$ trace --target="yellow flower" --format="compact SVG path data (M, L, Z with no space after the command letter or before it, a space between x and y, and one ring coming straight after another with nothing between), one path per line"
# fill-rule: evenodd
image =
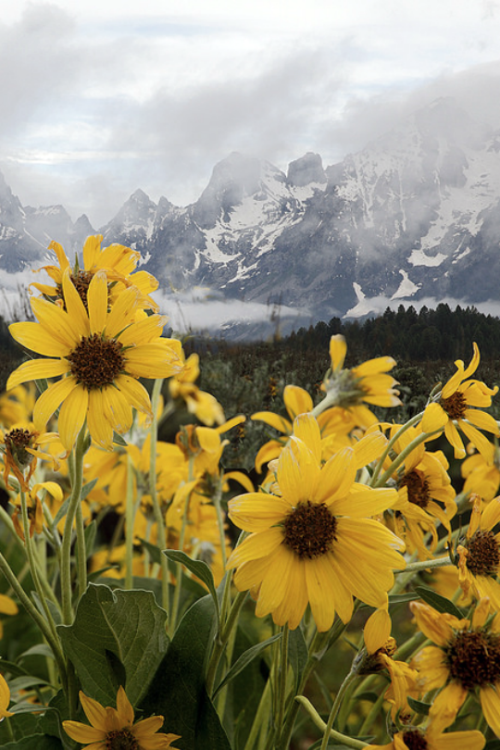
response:
M19 386L8 393L4 393L0 395L0 424L7 428L14 426L28 428L31 422L32 414L36 399L36 388L34 384L30 384L27 386Z
M138 289L141 301L141 308L148 309L158 312L158 306L149 296L158 286L157 280L150 274L144 271L134 272L140 258L140 252L116 243L101 249L102 235L88 236L84 244L83 251L83 269L77 259L71 271L69 261L61 245L54 241L49 244L49 250L53 250L57 257L60 266L47 265L41 268L54 280L55 286L36 283L31 284L45 297L52 301L62 298L62 279L65 271L70 270L71 278L86 306L88 288L93 275L100 270L104 270L110 283L109 290L110 302L113 303L126 288L132 285Z
M468 694L474 695L477 689L484 718L495 734L500 737L500 619L498 615L486 625L489 615L489 599L482 599L472 615L472 622L467 619L459 619L450 614L438 612L423 602L411 602L410 606L420 630L437 645L425 647L413 660L419 674L419 681L425 691L441 690L433 703L430 715L438 730L443 730L453 722Z
M318 630L323 631L330 629L337 611L343 622L349 622L353 611L353 596L376 608L387 607L387 592L393 585L393 568L404 569L404 561L399 552L405 545L384 526L370 517L380 513L396 501L397 495L394 489L372 489L355 482L358 460L354 449L348 448L333 456L321 466L321 438L318 424L312 415L302 414L294 424L294 436L277 461L276 480L272 493L249 493L232 499L228 505L230 519L240 528L251 533L233 552L228 563L228 568L237 568L233 581L239 590L252 589L257 599L256 615L261 617L271 613L277 625L288 623L292 629L298 626L309 602Z
M400 405L399 393L395 388L397 381L391 376L387 374L396 364L395 360L387 356L371 359L354 368L344 370L344 363L347 350L347 346L343 336L339 334L331 337L330 346L331 369L327 375L321 389L326 391L332 403L350 410L355 416L357 423L366 427L373 425L377 420L372 412L363 403L386 407L390 407Z
M455 422L482 455L488 458L491 454L491 445L489 441L479 430L485 430L497 436L500 434L497 424L492 416L480 410L491 406L491 400L498 390L498 386L492 389L488 388L483 382L473 379L468 379L477 369L480 360L479 349L474 341L474 354L469 366L465 369L463 361L458 360L454 363L458 370L447 382L438 396L438 400L428 404L423 415L421 424L422 432L431 433L444 429L445 436L454 449L455 458L464 458L466 454L464 445L456 426Z
M494 529L500 521L500 497L495 499L484 505L478 495L473 495L471 501L473 506L470 520L465 539L460 540L456 552L456 562L459 574L459 582L466 596L471 593L478 598L488 597L496 610L500 610L500 584L497 578L500 571L500 533L495 533Z
M0 673L0 720L14 715L13 713L8 711L8 706L10 702L10 691L7 683L4 677Z
M283 392L283 400L289 418L267 411L258 412L251 415L252 420L261 421L277 430L281 435L265 443L259 450L256 456L255 463L256 470L261 473L263 465L277 458L293 431L292 422L298 415L311 412L314 407L313 400L307 391L297 386L287 385ZM323 441L323 457L327 458L353 442L349 436L358 424L351 413L341 407L333 407L322 412L317 418Z
M392 476L398 490L398 500L392 509L394 514L393 525L389 526L407 542L408 551L417 550L420 559L430 558L438 542L436 522L440 522L451 537L451 527L450 522L456 513L455 493L447 471L449 464L442 451L432 453L425 450L425 443L421 443L410 451L397 471ZM408 449L411 443L421 435L419 428L409 427L392 446L396 456ZM423 537L430 535L430 552L427 548ZM399 429L397 425L391 427L392 434ZM386 466L390 465L393 455L386 462Z
M182 399L186 404L188 411L193 414L204 424L210 427L215 423L222 424L225 419L222 407L212 394L200 390L195 384L200 374L198 354L192 353L184 363L181 371L173 376L169 382L169 387L170 393L173 399Z
M162 716L151 716L134 724L134 710L127 697L124 688L120 687L117 694L117 708L105 707L95 700L90 698L80 691L80 701L91 726L75 721L69 720L63 721L64 730L72 740L88 745L88 750L122 750L126 747L130 750L164 750L168 748L175 750L171 744L174 740L179 739L179 735L169 734L156 734L162 725L164 720Z
M54 412L60 407L58 429L63 445L69 451L86 420L92 439L106 449L112 450L113 430L124 434L132 424L132 407L151 416L151 406L148 392L138 381L139 377L154 378L170 377L180 368L180 342L160 337L165 320L161 316L152 315L137 322L133 319L140 304L139 294L133 286L125 290L109 310L108 303L107 277L103 270L94 274L88 288L88 311L84 305L66 269L62 281L65 309L41 299L32 299L32 307L40 322L13 323L10 327L13 337L23 345L47 358L31 360L22 364L8 379L7 390L27 381L62 376L60 380L48 387L37 400L33 416L36 429L41 431Z
M29 488L29 482L36 468L38 459L48 460L58 469L58 462L55 457L40 450L37 446L57 441L60 437L55 433L39 433L32 429L15 426L5 433L0 429L0 455L3 455L3 477L5 485L9 488L9 474L13 474L22 489L27 492Z
M467 457L461 464L461 473L465 480L462 492L466 494L474 493L479 495L486 501L493 499L497 494L500 487L500 449L498 445L494 445L490 442L491 453L488 457L475 452Z
M427 729L415 728L409 728L401 732L397 732L390 743L383 745L367 745L365 750L482 750L486 742L485 738L482 733L476 730L461 731L445 733L437 731L431 723Z
M309 393L300 387L292 385L287 385L283 392L283 401L289 418L284 417L269 411L263 411L254 413L251 417L252 420L261 421L277 430L281 434L277 439L273 439L265 443L258 452L255 459L255 464L256 470L260 473L264 464L277 458L287 441L292 432L292 421L300 414L310 412L313 408L313 402Z

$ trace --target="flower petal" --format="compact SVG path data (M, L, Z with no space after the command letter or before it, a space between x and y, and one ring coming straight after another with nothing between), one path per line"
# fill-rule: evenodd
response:
M69 372L69 363L63 359L42 359L30 360L21 364L8 378L6 386L6 391L11 390L22 383L33 380L37 380L48 379L62 375Z
M58 422L58 429L62 443L67 450L72 448L80 431L84 425L87 415L89 396L87 389L77 385L66 398L62 404L60 411Z
M40 432L44 432L48 421L61 404L71 393L77 387L77 381L73 376L69 376L53 384L41 394L35 404L33 412L33 419L36 429Z

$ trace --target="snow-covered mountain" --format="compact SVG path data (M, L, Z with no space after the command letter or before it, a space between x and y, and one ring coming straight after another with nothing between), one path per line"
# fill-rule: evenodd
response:
M408 303L424 298L453 299L468 305L500 300L500 134L474 122L448 98L416 112L403 125L335 165L323 169L320 155L309 153L290 164L286 174L269 163L235 153L215 166L211 179L199 199L187 207L177 207L162 197L157 205L138 189L110 222L100 229L106 243L119 242L141 250L145 268L157 276L165 293L203 287L227 299L297 308L314 321L369 309L369 299L400 300ZM56 239L71 249L80 245L83 237L94 231L84 216L73 224L62 206L39 209L23 208L4 183L0 181L0 268L11 272L40 259L49 240Z

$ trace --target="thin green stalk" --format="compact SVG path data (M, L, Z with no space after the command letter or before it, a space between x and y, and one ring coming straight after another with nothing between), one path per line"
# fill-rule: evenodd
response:
M407 446L402 450L382 475L381 477L375 480L372 478L371 486L376 488L383 487L399 467L413 451L417 447L431 437L442 431L438 430L431 433L422 433L417 437ZM380 459L378 466L382 466L382 459Z
M311 674L328 648L339 638L346 626L337 621L330 631L320 633L316 632L310 644L308 652L308 658L302 674L300 682L297 691L298 695L302 694ZM276 750L288 750L296 718L301 704L295 700L291 706L286 717L284 726L281 730L276 746Z
M169 626L173 635L176 628L179 609L182 584L183 569L181 563L175 563L175 588ZM185 499L178 546L179 550L183 551L185 544L185 540L191 494L191 490L187 495ZM194 459L190 456L188 464L188 483L192 482L193 478L193 467Z
M156 488L156 477L157 473L156 469L157 451L157 414L159 399L160 398L163 379L156 379L153 386L151 401L153 415L150 430L150 453L149 476L149 492L152 502L154 515L157 526L157 543L160 549L167 549L167 539L164 519L158 499ZM167 556L162 554L161 556L162 590L162 606L169 614L169 631L170 629L170 616L171 610L169 596L169 564Z
M79 598L84 594L87 588L87 554L85 536L85 529L81 502L78 502L76 508L75 520L76 530L77 571L78 589Z
M339 743L355 750L361 750L366 747L367 747L368 743L347 736L330 728L328 733L325 748L327 747L329 738L336 740ZM295 699L296 702L304 708L316 726L323 732L327 729L327 725L322 719L314 707L306 697L302 695L298 695Z
M244 748L244 750L254 750L257 746L257 741L265 726L265 717L269 718L271 701L270 699L271 681L268 679L264 687L254 720Z
M418 572L425 570L434 568L443 567L450 564L450 558L448 554L447 556L430 560L425 560L411 563L404 569L400 571L395 571L395 574L402 573L408 574Z
M86 440L86 425L84 425L79 433L74 450L74 465L72 489L67 511L61 548L61 567L60 571L61 579L62 607L64 625L68 625L72 623L73 618L71 572L71 552L73 525L78 505L81 501L81 492L83 481L83 462Z
M218 526L220 543L223 568L225 570L227 561L226 548L226 538L224 524L224 518L221 505L222 493L222 478L219 477L217 489L214 493L212 500L215 508Z
M377 463L371 481L370 486L376 486L377 480L384 463L392 448L402 434L415 424L419 422L425 412L421 412L416 415L405 423L389 440L385 449Z
M283 724L285 711L285 703L287 691L288 661L288 652L289 632L288 625L286 622L282 629L282 637L279 646L279 669L277 673L277 712L276 725L279 729Z
M53 653L58 666L61 682L64 690L67 690L67 673L65 661L58 638L54 636L51 629L46 621L35 607L19 582L17 577L10 567L4 556L0 552L0 569L17 596L20 602L39 628L42 634L45 638Z
M327 750L328 743L331 736L332 728L345 695L347 690L352 682L357 677L357 673L355 670L351 670L344 680L338 691L329 715L328 721L325 727L322 742L319 750Z
M34 586L45 615L46 620L55 640L57 640L57 636L54 621L46 600L45 593L41 584L39 568L35 560L33 546L33 541L30 534L30 523L28 513L26 493L21 489L21 504L26 553Z
M133 562L133 549L134 527L134 509L133 486L133 467L131 457L127 453L126 499L126 515L125 524L126 528L125 539L126 554L125 575L125 589L133 589L133 574L132 570Z
M215 681L221 658L232 631L236 627L241 609L247 597L248 591L238 593L234 600L228 616L226 624L223 628L219 638L215 640L213 651L208 665L206 681L206 687L208 695L213 696Z
M369 712L364 720L362 725L358 733L359 735L364 736L368 734L380 711L385 699L385 691L384 689L373 704Z

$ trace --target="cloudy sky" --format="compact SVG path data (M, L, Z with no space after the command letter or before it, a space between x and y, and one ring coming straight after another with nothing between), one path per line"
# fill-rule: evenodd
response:
M195 201L209 180L214 164L234 150L267 159L285 171L288 163L310 150L321 154L326 167L365 145L411 112L439 96L452 95L478 119L500 128L500 0L211 0L55 0L51 2L0 0L0 169L23 205L64 204L74 220L85 212L96 229L109 221L132 192L140 187L155 201L162 195L181 206Z

